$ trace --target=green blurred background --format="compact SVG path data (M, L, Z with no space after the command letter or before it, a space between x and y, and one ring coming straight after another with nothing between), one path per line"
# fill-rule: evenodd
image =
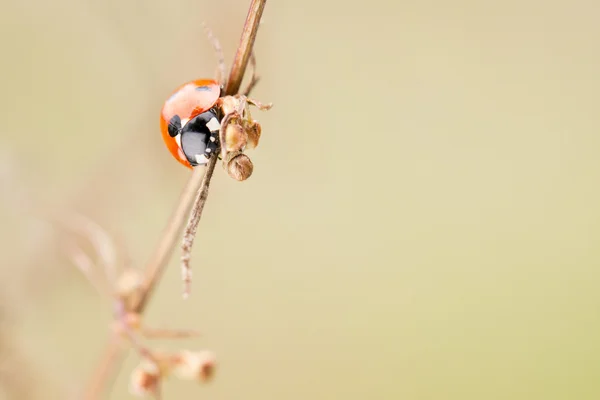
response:
M339 2L310 0L301 2L268 1L255 49L262 81L253 95L262 101L276 104L271 111L255 114L264 127L261 145L250 154L256 166L252 178L243 183L234 182L218 166L193 254L193 297L182 302L179 266L175 257L150 305L146 323L154 326L195 328L204 334L199 340L157 342L161 348L212 349L220 364L214 381L206 386L169 379L164 388L164 398L259 399L600 399L600 247L600 113L600 4L596 1L509 1ZM222 42L228 62L233 58L249 1L63 0L4 0L0 17L1 69L0 204L1 232L0 377L6 399L75 399L100 357L107 338L111 307L61 254L54 231L44 217L59 209L76 210L94 219L126 247L134 267L145 265L189 175L164 149L157 122L161 104L181 82L214 75L217 60L199 22L206 21ZM128 378L139 357L129 354L107 399L128 399Z

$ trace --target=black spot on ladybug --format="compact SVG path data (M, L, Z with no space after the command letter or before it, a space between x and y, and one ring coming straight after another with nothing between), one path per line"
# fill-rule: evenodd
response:
M176 115L171 118L171 119L168 125L168 131L170 136L173 137L177 136L181 130L181 121L180 116Z

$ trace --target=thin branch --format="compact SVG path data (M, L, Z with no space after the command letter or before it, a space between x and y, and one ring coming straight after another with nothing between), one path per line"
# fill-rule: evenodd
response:
M182 194L179 202L163 234L154 254L146 268L146 277L143 294L139 302L133 311L143 312L150 298L168 263L178 237L182 229L186 216L191 204L195 200L195 209L201 210L197 214L199 219L207 197L210 181L216 165L216 155L214 155L206 168L206 172L202 174L201 168L195 168ZM266 0L252 0L239 45L227 83L225 94L232 95L238 92L249 60L252 52L259 25L266 2ZM116 363L123 355L119 345L119 339L113 336L105 352L86 389L85 399L91 400L98 399L106 388L107 383ZM194 196L198 187L198 194Z
M252 0L246 20L236 55L234 59L225 90L225 94L230 95L238 92L249 61L253 52L253 48L266 0ZM189 249L184 254L182 262L182 272L184 283L184 297L189 294L189 290L191 274L189 266L189 252L193 243L193 237L188 236L191 230L195 234L208 195L208 191L217 161L217 156L213 155L206 167L200 184L200 188L194 200L192 211L183 244L184 249ZM162 273L173 250L175 238L181 229L183 221L178 219L177 230L167 230L159 246L157 255L165 255L166 258L153 257L154 262L148 268L149 273L146 288L138 311L142 311L149 296L153 289L158 278ZM194 168L194 172L188 183L188 187L196 184L200 178L197 171L202 168ZM189 209L189 205L185 204L185 210Z
M163 273L173 252L177 240L188 215L190 207L196 196L199 186L202 187L203 179L208 173L208 168L204 174L201 168L195 168L186 185L179 200L177 207L171 217L169 224L165 230L153 256L151 258L146 268L146 277L143 292L138 305L134 309L135 312L141 313L144 309L147 303Z
M100 279L95 275L94 267L95 265L89 255L78 246L74 240L66 240L63 245L64 251L74 265L79 269L89 282L101 296L111 297L113 288L108 286L106 280Z
M111 380L117 363L123 359L124 351L121 339L116 335L112 335L109 342L104 349L103 355L97 365L85 390L83 399L88 400L95 400L101 398L102 394L107 388L109 380Z
M184 286L183 294L185 299L189 296L191 283L191 278L190 257L191 251L197 230L208 195L209 188L212 177L218 158L215 153L211 158L206 168L206 171L202 180L201 185L184 232L182 247L183 253L181 257L182 269L182 275Z
M253 55L253 48L266 0L252 0L246 20L236 55L232 64L231 70L225 90L225 95L234 95L239 91L248 63L252 58L255 67L255 61ZM199 222L207 199L209 186L217 161L217 152L211 158L206 168L206 172L201 183L201 188L195 200L187 227L184 236L182 244L182 256L181 260L182 276L184 284L183 297L186 298L190 295L191 278L190 257L193 244ZM249 91L256 84L255 71L253 71L253 78L249 87ZM220 130L224 131L225 127L223 125ZM225 144L221 142L221 147Z
M142 327L140 331L144 338L151 339L180 339L195 338L201 336L200 332L193 330L178 330L162 328L150 328Z
M110 286L109 295L117 279L118 271L117 264L118 266L116 245L109 234L95 222L86 216L75 213L64 214L60 222L68 228L85 237L91 244L99 260L98 261L104 273L104 281Z
M262 15L267 0L252 0L238 49L233 63L225 92L228 95L234 95L239 91L249 60L251 56L255 40Z

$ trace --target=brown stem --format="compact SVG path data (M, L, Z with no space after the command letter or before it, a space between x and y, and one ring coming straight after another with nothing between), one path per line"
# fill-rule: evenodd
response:
M239 91L245 71L252 53L253 48L259 25L266 2L266 0L252 0L242 34L240 42L232 67L225 91L227 95L234 95Z
M189 213L190 207L196 196L197 191L204 181L204 177L209 173L208 168L205 174L201 168L194 168L193 172L188 181L183 191L179 201L167 227L163 233L162 237L151 259L146 268L146 278L143 292L138 305L133 310L139 313L143 312L148 300L152 294L165 269L172 254L178 237Z
M187 224L185 229L183 238L181 262L182 268L182 276L184 284L184 289L183 293L184 297L188 297L190 292L191 280L191 276L190 259L191 251L197 230L208 195L209 186L218 158L216 154L210 158L203 178Z
M103 355L96 367L85 389L83 399L88 400L95 400L101 398L102 393L106 390L107 383L112 379L112 375L117 363L122 360L124 353L120 338L116 335L112 335L109 342L104 349Z
M225 95L234 95L239 91L248 63L253 53L253 47L262 15L267 0L252 0L246 20L236 55L234 59L225 90ZM201 188L192 207L192 213L185 232L182 245L182 262L181 264L184 287L183 294L184 298L189 297L191 282L191 270L189 265L192 247L196 232L208 194L208 189L217 161L217 157L215 153L211 158L206 168L206 172L201 183ZM224 132L224 125L220 128ZM220 146L224 145L223 139Z
M206 171L203 175L200 167L195 169L186 186L156 249L146 268L146 277L143 294L133 311L141 314L153 292L167 265L191 204L195 200L200 211L199 218L208 192L209 183L216 165L216 154L207 165ZM239 90L253 47L261 17L267 0L252 0L239 45L232 67L225 92L229 95L236 94ZM123 354L118 338L113 336L105 351L86 388L84 398L88 400L95 400L101 397L106 387L116 363L122 358ZM194 196L198 187L200 187L198 194Z

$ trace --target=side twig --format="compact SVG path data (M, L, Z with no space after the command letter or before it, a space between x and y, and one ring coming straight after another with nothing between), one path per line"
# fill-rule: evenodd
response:
M143 292L133 311L141 314L144 310L167 265L184 224L191 205L195 201L195 209L200 210L196 214L199 221L208 193L209 186L216 164L216 154L208 164L203 175L200 168L195 168L181 196L178 204L160 240L155 252L146 268L146 276ZM231 70L225 91L226 95L232 95L238 92L251 55L266 0L252 0L239 45ZM107 389L107 385L115 365L123 357L123 352L117 337L112 337L104 353L85 390L84 399L95 400L101 397L103 391Z
M203 173L202 168L195 168L186 185L183 191L179 201L167 227L164 232L155 252L146 267L146 277L143 291L138 305L134 308L136 312L143 312L148 300L152 294L166 267L175 247L177 240L188 215L190 207L196 196L198 190L202 191L203 187L204 177L209 173Z
M206 167L206 171L201 182L201 184L186 227L183 238L182 275L184 285L184 297L189 297L191 281L191 269L189 265L191 249L196 235L198 225L200 221L206 200L208 196L209 185L218 159L216 154L211 157Z

